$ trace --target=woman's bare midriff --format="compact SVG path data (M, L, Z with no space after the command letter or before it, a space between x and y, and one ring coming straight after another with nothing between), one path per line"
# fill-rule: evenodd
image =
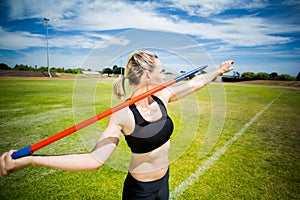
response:
M137 180L144 182L154 181L159 179L163 177L166 173L169 167L168 154L168 153L170 146L170 140L158 148L150 152L141 154L132 153L130 166L129 171L132 176Z

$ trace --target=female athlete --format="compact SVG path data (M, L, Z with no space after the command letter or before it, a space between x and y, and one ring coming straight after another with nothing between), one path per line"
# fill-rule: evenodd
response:
M0 159L0 167L1 177L6 176L13 172L29 166L41 166L65 170L77 171L92 170L97 170L105 163L112 154L116 148L121 134L123 134L127 143L131 150L131 158L130 165L127 176L124 183L122 198L127 200L136 199L158 199L165 200L169 198L169 168L168 153L170 146L170 137L173 131L173 123L167 112L167 107L168 103L179 100L184 97L200 89L216 78L219 75L231 71L233 62L231 59L222 63L216 71L202 75L197 76L181 85L163 89L153 95L119 111L111 115L107 126L98 140L92 152L81 154L74 154L51 156L28 156L14 160L12 157L14 150L4 153ZM159 85L163 84L162 75L162 66L157 56L151 52L142 50L136 50L129 57L126 66L124 76L119 77L114 86L114 93L119 97L125 96L124 82L126 78L133 87L131 98L135 97Z

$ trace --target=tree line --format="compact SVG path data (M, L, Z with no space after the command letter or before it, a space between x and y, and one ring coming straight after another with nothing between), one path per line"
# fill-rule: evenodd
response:
M107 75L114 74L124 74L124 72L125 68L121 67L119 67L116 65L114 65L113 68L104 68L102 71L103 74L109 74Z
M264 72L255 73L253 72L245 72L241 74L239 72L235 71L234 71L232 76L223 76L223 80L230 81L240 81L261 80L273 80L292 81L296 81L294 80L300 81L300 71L297 76L297 77L292 76L288 74L279 74L276 72L271 73L271 74ZM8 70L29 71L36 71L47 72L48 68L43 66L39 67L39 69L36 65L35 67L30 66L21 64L17 64L12 68L8 66L8 65L4 63L0 63L0 70ZM119 67L115 65L111 68L105 68L101 71L98 72L109 75L114 74L124 74L124 67ZM76 74L86 70L82 68L71 69L57 68L52 67L50 70L51 72L64 73L71 73ZM92 71L89 69L85 71ZM185 71L181 71L182 74Z
M36 66L34 67L22 64L17 64L12 68L8 66L8 65L4 63L0 63L0 70L10 70L25 71L29 71L36 72L34 71L43 72L47 72L48 70L48 68L43 66L39 67ZM70 69L59 68L55 68L53 67L49 69L51 72L64 73L71 73L75 74L79 73L83 71L91 71L91 69L84 70L86 69L82 68ZM113 74L124 74L124 70L126 70L122 67L117 67L119 66L115 65L111 68L105 68L101 71L98 71L101 73L110 75Z
M245 81L254 80L273 80L290 81L300 81L300 71L297 76L297 77L292 76L288 74L279 74L276 72L272 72L274 73L269 74L265 72L253 73L255 72L245 72L241 75L241 79Z
M222 77L223 81L228 82L242 81L261 80L270 80L289 81L300 81L300 71L297 76L297 77L292 76L288 74L279 74L276 72L269 73L263 72L256 73L252 72L245 72L241 74L239 72L235 71L233 71L233 75L223 75Z
M12 70L23 71L40 72L47 72L48 70L48 68L43 66L39 67L36 66L34 67L22 64L17 64L12 68L8 66L8 65L4 63L0 63L0 70ZM76 74L81 72L85 70L83 68L69 69L59 68L55 68L53 67L49 69L51 72L64 73L69 73Z

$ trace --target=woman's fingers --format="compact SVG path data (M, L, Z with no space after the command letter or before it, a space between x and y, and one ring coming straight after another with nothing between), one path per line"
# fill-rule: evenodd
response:
M12 172L14 171L14 163L15 165L13 158L12 160L12 155L15 151L16 150L11 150L8 152L6 152L1 155L0 160L0 176L3 177L7 176L8 175Z
M228 60L226 61L225 61L221 63L219 71L220 71L220 74L222 74L230 71L233 70L233 67L230 66L235 63L234 62L233 60Z
M229 60L222 62L222 66L223 65L230 64L228 65L234 64L234 60Z
M1 177L7 176L6 165L5 161L5 157L8 153L6 151L5 153L1 155L0 160L0 173Z

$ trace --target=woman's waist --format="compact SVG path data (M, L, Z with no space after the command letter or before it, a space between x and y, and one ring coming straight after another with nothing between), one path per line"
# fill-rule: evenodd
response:
M138 180L143 180L148 181L155 180L158 178L162 177L166 172L169 166L168 153L170 146L170 140L163 145L156 149L148 153L138 154L132 153L129 171L133 176L135 178Z
M134 178L139 181L144 182L149 182L158 180L165 176L169 168L169 165L165 165L167 166L153 167L152 169L148 169L150 168L140 171L134 170L130 170L129 172L133 178Z

